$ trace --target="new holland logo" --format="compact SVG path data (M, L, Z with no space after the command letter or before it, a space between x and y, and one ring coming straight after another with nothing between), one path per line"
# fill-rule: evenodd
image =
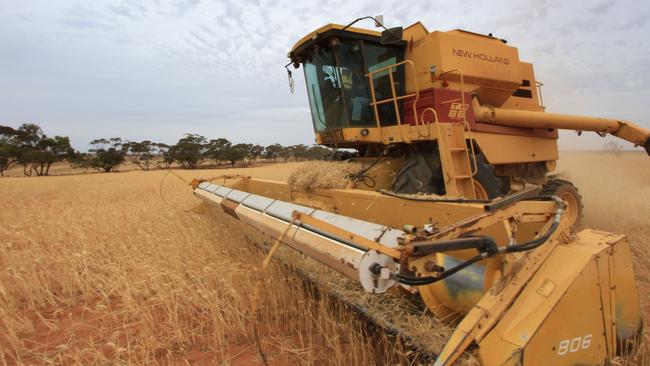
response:
M466 113L468 109L469 105L461 103L455 102L451 103L450 110L448 116L451 119L462 119L466 118Z
M499 63L504 65L508 65L511 61L505 57L494 56L483 53L470 51L471 50L451 49L454 56L470 58L486 62Z

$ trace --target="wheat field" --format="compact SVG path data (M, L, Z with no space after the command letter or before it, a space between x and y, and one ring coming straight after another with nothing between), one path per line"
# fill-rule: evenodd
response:
M256 247L264 239L244 229L239 223L215 209L200 205L184 180L236 172L268 179L284 180L302 163L292 163L232 170L175 171L180 177L160 171L22 178L8 177L0 180L0 364L167 364L171 365L202 364L245 365L267 363L271 365L298 364L364 365L410 362L403 346L384 337L368 336L355 316L325 296L314 296L299 276L275 262L264 274L260 269L264 254ZM650 319L650 193L650 160L639 152L617 155L564 152L558 171L575 182L584 198L585 210L584 225L628 234L635 254L636 273L646 319ZM255 284L262 284L257 312L252 307Z

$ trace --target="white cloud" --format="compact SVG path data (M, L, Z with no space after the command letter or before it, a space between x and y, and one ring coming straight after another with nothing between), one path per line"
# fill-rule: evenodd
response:
M312 143L313 136L301 70L295 71L296 95L289 93L284 67L287 52L303 35L329 22L346 23L359 16L383 14L389 26L408 25L420 19L430 30L462 28L482 33L492 33L519 48L521 59L533 62L538 79L544 82L544 98L549 111L623 118L650 127L645 105L650 98L650 74L646 70L650 56L650 5L644 1L606 1L589 4L581 2L538 1L466 3L403 1L372 2L322 1L308 3L284 0L266 1L183 1L137 0L78 2L33 1L6 2L0 6L0 82L0 122L14 124L35 120L51 133L71 135L75 146L83 147L94 138L120 134L127 139L149 138L172 143L184 132L197 132L210 137L222 136L238 141L297 143ZM561 147L599 148L604 140L590 135L577 138L570 133L561 139Z

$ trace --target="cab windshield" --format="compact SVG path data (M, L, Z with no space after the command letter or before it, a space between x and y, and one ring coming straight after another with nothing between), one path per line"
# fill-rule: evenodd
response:
M329 46L331 42L327 42L328 46L321 48L312 54L309 60L304 63L304 69L311 112L315 130L319 132L325 130L351 127L376 126L374 111L370 105L371 101L367 73L400 62L402 58L401 48L384 46L360 40L339 41L334 47ZM376 101L391 97L391 89L387 71L376 74L373 79ZM396 124L395 108L391 102L379 105L380 120L382 125ZM394 73L396 93L401 94L403 85L401 72L398 68Z

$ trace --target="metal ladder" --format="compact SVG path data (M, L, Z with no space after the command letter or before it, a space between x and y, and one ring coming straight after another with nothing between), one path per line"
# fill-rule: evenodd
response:
M462 113L463 122L449 123L445 123L443 127L436 117L436 126L438 134L438 147L444 176L446 195L461 197L468 199L487 198L478 196L476 182L473 177L477 174L477 165L472 136L470 126L466 118L466 114ZM464 91L464 75L462 69L457 68L442 73L458 73L460 77L460 95L461 109L464 109L466 104ZM469 144L466 138L466 131L469 136ZM472 159L474 168L473 170L470 160Z
M445 181L446 194L451 196L462 197L469 199L478 199L476 189L473 177L476 173L472 168L470 161L470 154L474 155L467 146L465 135L466 127L466 123L446 123L442 124L438 122L436 123L439 139L438 147Z

